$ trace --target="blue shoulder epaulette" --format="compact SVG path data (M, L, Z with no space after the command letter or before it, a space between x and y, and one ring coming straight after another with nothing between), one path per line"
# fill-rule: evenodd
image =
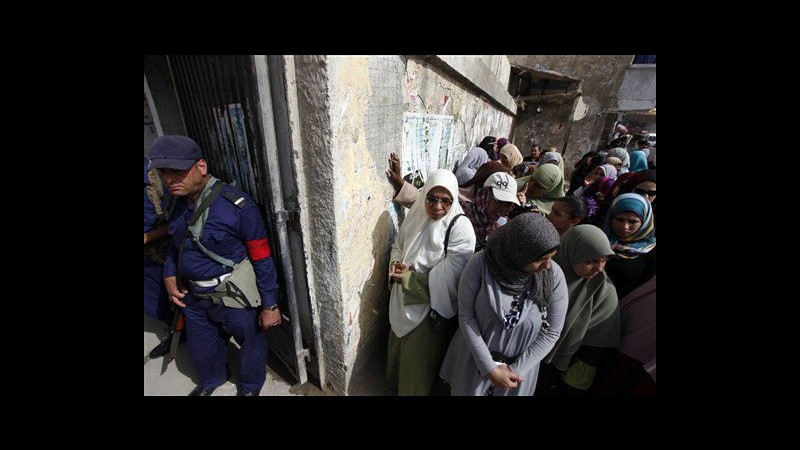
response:
M233 191L228 190L221 195L228 200L241 209L245 207L247 203L245 197Z

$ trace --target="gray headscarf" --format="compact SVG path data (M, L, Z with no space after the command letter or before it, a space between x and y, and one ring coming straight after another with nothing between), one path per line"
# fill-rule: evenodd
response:
M608 150L608 156L618 157L622 162L621 168L618 175L628 172L630 165L630 157L626 149L618 147Z
M527 265L559 247L560 243L559 235L553 225L543 215L536 213L525 213L518 216L497 230L489 239L485 249L487 264L490 271L503 292L508 295L518 295L532 285L536 289L532 296L536 303L542 305L548 305L553 287L552 269L543 270L534 274L525 273L522 269Z

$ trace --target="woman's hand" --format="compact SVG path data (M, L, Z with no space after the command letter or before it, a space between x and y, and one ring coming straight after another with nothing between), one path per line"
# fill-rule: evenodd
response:
M403 273L410 270L410 265L399 262L393 262L391 266L390 265L389 275L392 281L399 284L402 283L402 279Z
M398 156L395 152L391 152L389 159L389 168L386 172L387 176L395 191L395 196L399 193L403 185L403 179L401 175L400 161Z
M518 387L518 383L525 380L505 365L500 365L490 373L488 376L493 385L497 388L510 389L514 389Z
M526 203L526 193L528 189L530 182L529 180L523 187L521 191L517 192L517 196L521 206L524 206Z

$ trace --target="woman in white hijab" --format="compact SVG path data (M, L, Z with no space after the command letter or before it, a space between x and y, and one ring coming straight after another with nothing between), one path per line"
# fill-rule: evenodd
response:
M397 387L399 395L429 395L451 335L448 330L439 328L439 316L452 319L457 313L458 283L462 270L474 252L476 238L470 219L457 217L464 213L458 202L458 185L454 173L444 169L437 169L430 173L424 186L408 213L391 248L390 284L392 283L389 308L389 317L391 328L388 347L387 380L391 388Z

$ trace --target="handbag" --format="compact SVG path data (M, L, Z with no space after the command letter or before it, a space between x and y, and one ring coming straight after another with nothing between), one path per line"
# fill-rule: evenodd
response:
M436 331L451 335L455 333L459 326L457 314L450 318L445 318L434 309L432 306L429 315L431 325ZM447 254L447 248L449 244L449 238L452 227L458 218L466 215L462 213L453 218L448 227L445 238L444 245L444 249L445 257Z

